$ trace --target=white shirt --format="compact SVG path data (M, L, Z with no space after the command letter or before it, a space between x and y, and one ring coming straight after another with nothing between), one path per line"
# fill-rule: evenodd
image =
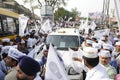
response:
M27 43L27 47L28 47L32 48L35 44L37 41L35 38L28 38Z
M87 75L85 80L110 80L108 75L105 69L106 68L103 68L99 63L97 66L90 70L88 70Z

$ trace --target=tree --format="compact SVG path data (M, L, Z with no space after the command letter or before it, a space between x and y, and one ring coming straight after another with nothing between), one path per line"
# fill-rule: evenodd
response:
M59 18L65 19L64 18L66 15L67 19L69 15L70 17L70 12L66 10L62 7L60 8L57 9L59 10L56 10L54 14L54 18L55 20L59 20Z
M66 0L44 0L46 5L51 6L53 10L54 11L57 7L58 9L61 5L65 6L66 5L66 1L65 3ZM34 14L34 9L39 9L43 6L41 2L41 0L23 0L24 3L27 4L25 3L30 3L31 10L33 14ZM36 2L36 4L33 3ZM34 15L33 15L33 16L34 16Z
M72 8L71 10L71 14L74 20L75 19L77 15L78 16L80 17L81 13L76 9L78 8Z
M53 10L56 8L58 8L62 5L65 6L66 4L66 0L44 0L46 5L50 6L54 9ZM24 3L30 3L28 2L32 3L36 1L40 4L39 5L35 5L40 8L41 6L42 8L42 4L40 0L23 0Z
M52 7L54 11L55 8L59 8L61 5L65 6L66 4L65 0L45 0L46 5L48 5Z
M61 8L58 8L58 10L56 10L54 14L54 18L55 20L59 20L59 18L63 18L65 20L68 20L69 17L72 17L73 22L74 21L76 17L77 16L81 14L76 10L78 9L72 9L72 11L65 10L62 6ZM66 19L65 18L66 16Z
M30 9L32 12L32 17L35 18L34 10L36 9L40 9L40 8L42 5L40 1L38 0L23 0L24 4L25 4L29 3L30 5ZM35 3L37 4L34 4Z

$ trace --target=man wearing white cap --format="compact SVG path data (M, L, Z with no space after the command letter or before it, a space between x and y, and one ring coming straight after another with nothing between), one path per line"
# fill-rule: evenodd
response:
M118 71L119 74L120 72L120 41L118 41L117 43L116 41L114 52L113 50L113 54L115 58L118 65L117 67Z
M85 36L84 37L84 41L82 43L82 47L83 49L86 45L86 40L89 40L89 36L87 35Z
M110 79L114 80L115 76L117 73L114 67L110 65L111 56L110 52L105 50L101 50L99 54L100 64L104 67L105 67Z
M83 50L89 47L92 47L92 42L93 44L92 40L88 39L85 41L85 46L81 48L83 48Z
M17 49L21 52L26 54L26 56L29 52L26 47L25 45L25 41L23 40L20 41L22 42L18 42L17 45Z
M116 42L114 46L115 46L114 49L113 51L112 49L112 55L110 63L113 67L114 66L117 71L117 73L119 73L117 60L115 59L119 59L120 51L120 41L119 41L117 42Z
M14 48L10 48L8 52L8 55L6 59L5 58L6 65L11 67L11 69L9 70L7 75L6 75L4 80L17 80L16 76L17 70L16 72L16 67L18 63L18 59L22 56L24 56L24 54L20 52L16 49Z
M93 48L96 48L100 50L101 48L101 44L99 44L97 38L94 36L91 37L91 38L93 42L92 45Z
M105 39L105 43L112 45L112 42L110 40L108 35L106 34L103 35L103 36Z
M115 58L119 56L120 54L120 41L119 41L115 43L115 47L113 53L111 54L115 56Z
M5 38L3 39L2 40L2 45L5 46L10 45L10 39L9 38Z
M10 67L5 64L5 58L7 57L8 53L9 50L11 46L4 46L3 48L2 46L1 54L2 55L0 55L2 60L0 62L0 68L2 71L3 72L5 73L3 74L7 74L7 73L10 68Z
M106 44L112 45L112 42L109 40L108 35L103 35L99 41L98 40L99 45L100 43L102 47L105 43Z
M86 65L88 69L88 71L86 75L86 79L84 80L109 80L109 77L105 69L106 68L104 68L99 64L99 60L98 51L96 48L92 48L91 47L84 49L83 59L85 67Z
M86 47L92 47L92 45L93 41L88 39L87 41L86 39Z
M28 51L31 51L34 47L37 41L34 37L34 35L30 35L30 36L27 41L27 45Z
M103 50L111 51L110 52L111 54L114 49L114 47L112 45L108 44L103 44L102 49Z
M5 59L8 53L9 48L11 47L10 44L10 39L9 38L5 38L3 39L2 40L2 46L0 56L2 60L0 62L0 68L6 75L7 70L11 69L9 67L5 65L5 62L4 57Z

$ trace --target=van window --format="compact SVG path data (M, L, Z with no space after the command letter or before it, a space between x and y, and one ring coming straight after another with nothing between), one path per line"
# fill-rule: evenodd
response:
M79 37L78 36L64 35L48 35L46 41L47 44L53 43L52 44L57 47L57 50L68 50L68 48L73 48L71 49L75 48L78 48L79 46Z

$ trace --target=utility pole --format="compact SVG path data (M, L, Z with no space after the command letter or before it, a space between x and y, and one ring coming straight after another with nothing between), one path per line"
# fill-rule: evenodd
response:
M104 29L105 26L109 27L109 10L110 0L103 0L103 5L102 18L102 26Z

